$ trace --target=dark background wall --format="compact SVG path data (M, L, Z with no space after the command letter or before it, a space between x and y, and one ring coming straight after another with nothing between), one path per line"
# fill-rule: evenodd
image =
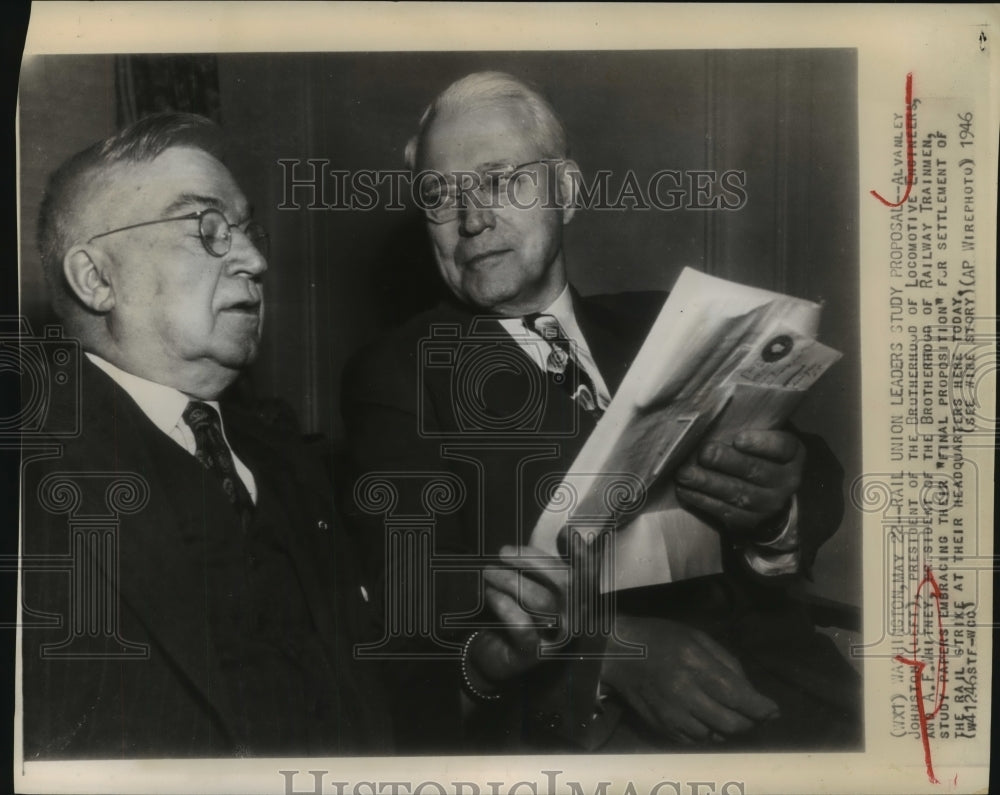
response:
M46 175L65 157L147 111L168 108L198 111L219 120L236 144L229 164L273 237L267 280L268 318L262 354L250 378L258 395L282 397L297 410L306 429L340 438L339 374L349 354L381 331L434 299L438 288L419 214L412 209L357 211L308 209L309 194L299 189L296 209L280 209L286 188L281 159L325 159L341 170L402 168L402 149L425 105L449 82L473 70L500 69L531 80L544 89L569 130L571 153L585 174L609 168L614 195L630 168L643 184L658 170L744 170L748 201L741 210L585 210L567 227L566 246L571 277L584 294L669 287L683 266L826 303L820 339L846 354L807 399L795 418L799 427L823 433L847 469L848 484L860 470L856 58L853 50L750 51L253 54L209 56L50 56L27 61L21 75L21 308L38 326L50 319L34 243L35 218ZM840 533L826 547L816 574L818 590L856 603L860 597L859 517L850 510Z

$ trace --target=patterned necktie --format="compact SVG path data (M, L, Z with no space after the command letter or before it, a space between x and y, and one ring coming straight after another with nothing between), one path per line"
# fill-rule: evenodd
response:
M593 380L584 367L580 365L570 343L558 321L554 316L540 313L532 313L523 318L524 326L536 333L549 343L551 349L546 361L546 369L554 383L562 389L597 421L605 413L599 402L599 392Z
M245 527L253 511L253 502L235 467L233 457L224 437L219 414L211 405L198 401L191 401L184 411L182 417L192 430L196 444L196 458L207 469L219 477L224 491L231 502L237 510Z

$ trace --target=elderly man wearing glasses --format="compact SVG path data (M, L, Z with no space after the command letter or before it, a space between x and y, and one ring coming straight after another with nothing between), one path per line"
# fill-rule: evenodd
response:
M422 476L461 481L462 504L436 512L428 552L443 563L429 577L409 550L422 548L420 539L406 541L361 499L355 512L375 561L387 567L388 588L410 610L428 609L423 649L415 633L386 637L384 649L398 648L396 672L400 741L424 749L514 750L556 748L653 749L701 743L713 748L846 746L856 740L856 677L828 640L815 635L802 610L776 583L807 570L818 546L836 529L840 515L839 468L823 443L785 430L749 429L730 446L709 445L677 475L676 495L716 529L699 540L708 548L670 551L689 577L663 586L620 593L605 659L595 666L589 654L545 658L548 638L538 618L553 614L567 595L539 570L553 566L525 545L547 499L607 407L664 301L662 292L583 297L572 289L562 230L574 217L574 162L569 159L565 130L549 104L535 89L508 75L485 71L450 84L427 108L405 154L420 187L433 254L452 299L414 318L359 354L344 376L344 408L353 464L360 487L376 474L397 485L395 515L428 516L427 502L416 486ZM715 555L725 569L698 566Z
M23 649L24 749L25 759L354 754L384 751L388 734L380 687L351 654L373 620L367 596L336 518L321 456L247 407L229 406L224 392L258 354L264 313L267 235L252 218L247 199L222 161L220 132L210 121L190 114L150 116L72 157L51 176L40 213L38 240L53 305L69 336L80 340L79 382L53 394L46 421L55 430L78 418L78 435L53 438L57 457L25 463L23 530L24 560L69 560L67 571L25 567Z

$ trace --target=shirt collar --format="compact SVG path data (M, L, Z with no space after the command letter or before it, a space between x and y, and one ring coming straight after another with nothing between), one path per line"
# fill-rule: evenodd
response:
M136 403L143 412L160 430L169 435L182 419L182 415L191 398L176 389L154 382L124 371L106 360L90 352L86 352L86 356L120 386ZM218 401L200 401L206 403L219 411Z
M568 282L553 302L539 312L539 314L550 315L556 318L560 325L572 337L579 336L579 330L576 321L571 289ZM532 336L533 333L524 328L523 318L518 317L502 317L497 320L512 336Z
M548 314L554 316L564 328L567 324L575 326L575 312L570 288L568 282L561 292L551 304L546 309L542 310L542 314Z
M590 352L581 329L577 321L571 287L567 284L559 295L543 312L556 318L565 335L571 340L590 358Z

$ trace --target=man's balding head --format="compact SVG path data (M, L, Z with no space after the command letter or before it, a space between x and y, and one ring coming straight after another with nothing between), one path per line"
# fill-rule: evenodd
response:
M505 73L496 71L484 71L470 74L454 82L438 95L425 110L420 120L417 133L408 141L404 151L405 164L412 170L422 166L422 146L428 130L439 117L462 114L482 109L507 108L519 113L526 121L527 127L524 131L536 146L542 157L555 159L567 157L568 153L567 135L564 128L548 101L536 87Z

